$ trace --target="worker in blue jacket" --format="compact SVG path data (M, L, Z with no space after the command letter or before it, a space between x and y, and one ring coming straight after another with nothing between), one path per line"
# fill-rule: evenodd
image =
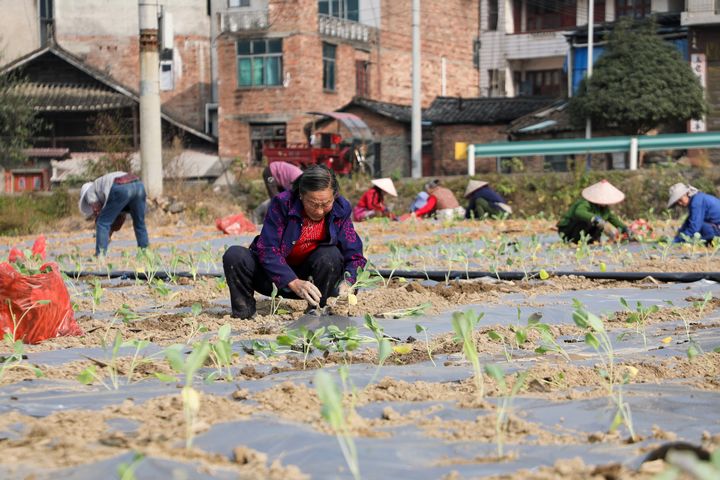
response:
M692 238L697 232L706 243L711 243L715 237L720 237L720 199L712 195L701 192L696 188L682 183L678 183L670 187L667 209L677 205L688 209L688 215L673 241L676 243L685 242L685 236Z

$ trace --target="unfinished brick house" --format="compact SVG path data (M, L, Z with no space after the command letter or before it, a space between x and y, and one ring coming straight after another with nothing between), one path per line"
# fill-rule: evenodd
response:
M355 96L382 102L411 105L411 0L215 0L212 26L217 29L217 85L219 154L223 157L238 158L252 163L261 161L262 145L308 142L303 127L312 120L309 111L332 111L348 105ZM443 2L423 2L421 13L422 51L422 105L427 107L435 97L443 94L474 97L479 93L478 71L473 61L478 31L478 0L448 0Z

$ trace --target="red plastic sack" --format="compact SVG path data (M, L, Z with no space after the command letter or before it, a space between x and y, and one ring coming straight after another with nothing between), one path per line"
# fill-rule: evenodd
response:
M14 339L30 344L38 343L49 338L68 335L82 335L83 332L76 322L67 289L60 274L60 270L56 263L45 263L40 269L43 273L24 275L17 271L11 264L4 262L0 264L0 321L0 336L15 332Z
M246 218L244 214L238 212L238 214L216 219L216 224L217 228L225 233L225 234L236 235L243 233L251 233L256 232L256 227L254 223Z

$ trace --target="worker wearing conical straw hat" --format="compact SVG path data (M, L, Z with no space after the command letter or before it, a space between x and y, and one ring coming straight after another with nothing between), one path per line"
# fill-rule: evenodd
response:
M720 199L712 195L701 192L696 188L683 183L678 183L670 187L667 209L676 206L688 208L688 215L678 232L674 240L675 243L683 242L697 234L707 243L711 243L714 238L720 238Z
M384 202L384 195L387 194L397 198L397 192L391 178L381 178L379 179L373 179L371 182L373 186L363 194L358 203L353 210L353 221L363 221L375 217L394 217Z
M564 241L578 243L584 235L588 237L588 243L598 242L604 232L612 241L618 237L617 230L623 233L628 233L626 225L610 210L609 206L624 201L625 195L605 179L586 188L582 192L582 198L574 202L568 211L557 224L559 234Z
M504 198L489 186L488 182L471 179L468 183L464 195L468 200L468 206L465 214L465 218L470 219L470 218L481 219L487 216L504 216L512 213L512 209L506 202Z

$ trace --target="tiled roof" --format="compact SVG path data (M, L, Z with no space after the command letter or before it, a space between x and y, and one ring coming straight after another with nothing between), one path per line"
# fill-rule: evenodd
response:
M28 148L23 150L23 152L27 157L36 158L51 158L60 159L69 156L70 151L69 148Z
M423 115L423 120L428 120L434 124L506 124L522 116L551 104L556 100L544 97L478 98L444 97L437 97Z
M355 97L351 102L344 107L340 109L341 111L353 106L357 106L365 108L375 113L395 120L400 122L407 123L411 122L411 107L404 105L372 100L360 97Z
M133 106L136 102L132 98L110 89L92 85L54 84L40 83L23 83L16 86L17 93L33 104L35 110L47 112L58 111L75 111L82 112L101 111Z
M532 135L572 131L577 130L571 123L567 108L568 102L565 100L560 100L549 106L545 107L523 116L512 122L508 128L508 133L514 136Z

